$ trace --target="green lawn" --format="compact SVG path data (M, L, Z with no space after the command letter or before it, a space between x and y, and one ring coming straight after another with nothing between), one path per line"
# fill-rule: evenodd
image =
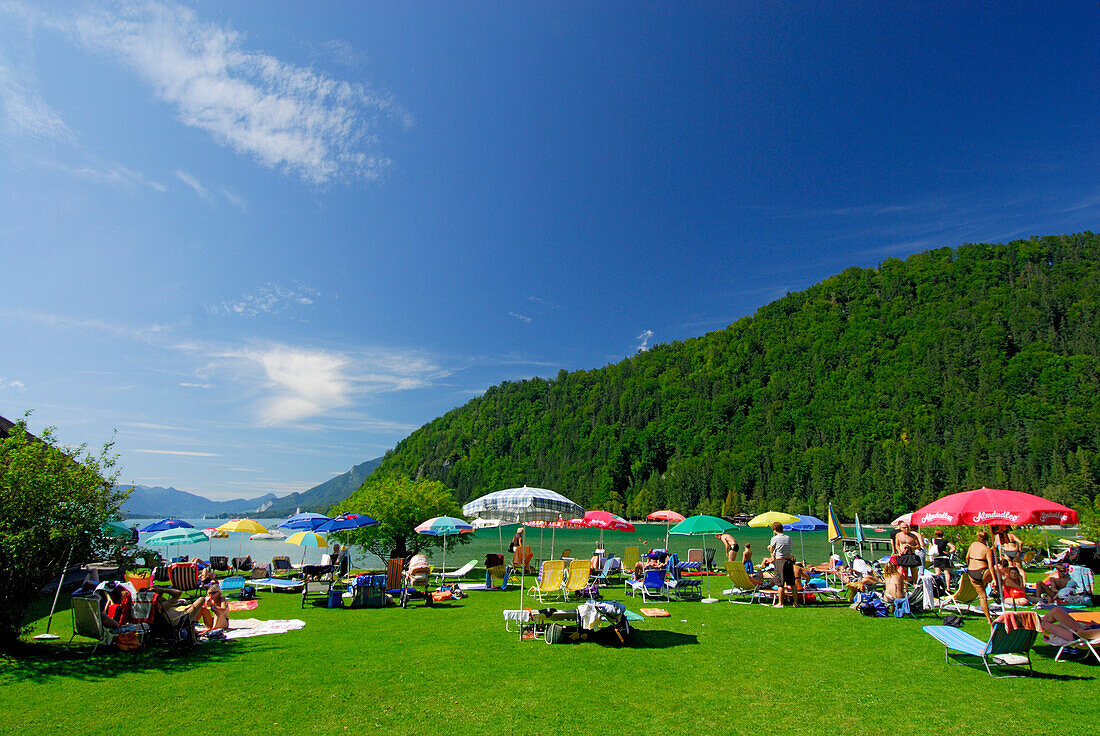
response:
M673 615L640 623L627 647L605 640L551 646L505 633L501 610L518 606L518 592L477 592L449 606L350 610L302 609L297 594L262 593L258 609L234 617L303 618L306 628L286 634L204 645L182 654L101 652L91 657L88 639L64 645L71 631L68 610L55 616L53 628L63 643L35 644L25 656L0 659L0 705L6 734L41 734L56 726L77 733L217 727L217 733L338 733L342 732L559 734L579 730L596 734L746 733L880 734L885 733L1060 734L1089 732L1100 714L1097 664L1053 662L1054 649L1039 644L1032 655L1038 677L992 681L983 670L945 665L942 647L920 630L935 620L869 619L838 605L779 610L757 605L658 603ZM982 638L989 633L983 619L970 617L964 629ZM607 596L623 600L620 588Z

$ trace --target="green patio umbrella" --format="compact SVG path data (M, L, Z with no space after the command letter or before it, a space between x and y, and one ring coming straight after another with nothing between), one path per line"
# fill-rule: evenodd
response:
M675 534L701 537L704 551L704 561L706 558L706 536L722 534L733 530L736 526L722 518L706 515L697 515L687 518L668 531L669 534ZM715 603L718 599L711 597L709 574L707 580L707 598L702 599L702 603Z

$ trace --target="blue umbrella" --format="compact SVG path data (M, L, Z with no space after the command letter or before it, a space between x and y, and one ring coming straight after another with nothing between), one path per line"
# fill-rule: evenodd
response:
M326 521L314 530L316 533L325 534L341 531L348 531L377 525L381 522L363 514L351 513L345 513ZM349 570L350 568L350 547L346 536L346 547L348 547L349 561Z
M783 525L786 532L793 530L799 531L800 537L800 543L802 550L802 555L803 561L805 561L804 540L802 534L805 531L819 531L827 528L829 526L825 522L811 515L797 515L799 520L790 524Z
M308 531L313 531L326 522L330 521L330 517L321 514L309 512L303 512L291 516L277 526L284 528L295 530Z
M192 524L175 518L165 518L160 521L150 524L139 530L141 533L158 532L176 528L194 528Z

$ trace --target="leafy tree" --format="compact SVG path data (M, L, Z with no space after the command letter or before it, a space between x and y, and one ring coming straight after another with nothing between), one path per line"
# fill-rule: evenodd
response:
M417 534L414 528L431 517L452 516L461 518L461 510L451 490L438 481L427 479L414 480L402 475L388 474L380 475L376 472L367 478L363 485L348 498L333 509L333 513L361 513L380 521L380 525L352 531L348 540L364 547L382 559L401 557L406 559L428 548L443 545L440 537ZM467 535L457 535L448 539L448 545L470 542Z
M76 448L61 447L56 442L52 429L47 429L39 439L28 433L25 419L12 427L0 440L0 646L9 647L16 642L24 627L28 606L38 595L41 588L62 573L66 559L79 563L88 561L103 542L101 528L107 519L116 516L127 493L115 488L115 458L108 443L95 457L83 446Z

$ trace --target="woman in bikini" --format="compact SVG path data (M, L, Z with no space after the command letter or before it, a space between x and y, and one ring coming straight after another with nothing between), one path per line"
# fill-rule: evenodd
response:
M1010 526L1006 525L995 528L994 541L994 547L1000 559L1006 560L1018 569L1021 575L1025 574L1022 565L1022 543L1019 537L1012 532Z
M1026 591L1026 583L1016 567L1012 566L1008 560L1002 559L999 564L1002 589L1002 597L1004 605L1021 606L1026 606L1036 602L1028 597Z
M993 580L993 568L995 564L993 550L988 546L989 534L985 529L977 531L977 540L969 546L966 554L967 564L966 572L977 591L981 607L991 627L992 623L985 586Z

